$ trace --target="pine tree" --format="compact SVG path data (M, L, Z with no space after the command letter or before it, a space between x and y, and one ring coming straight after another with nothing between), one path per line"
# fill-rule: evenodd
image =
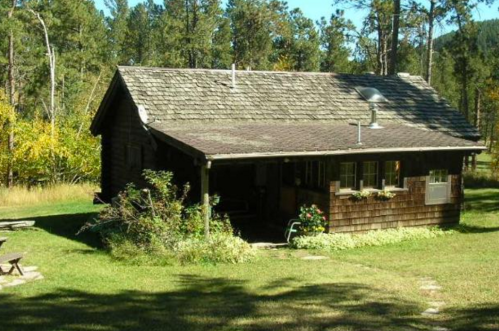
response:
M348 44L352 39L355 28L353 24L350 20L345 19L343 10L337 10L335 11L328 22L324 17L318 22L321 38L321 71L332 72L350 72L351 68L349 57L352 55Z
M274 33L273 18L274 13L271 10L268 3L262 0L228 0L227 14L231 21L232 38L232 42L234 54L234 60L238 67L256 69L271 69L271 59L273 52L273 31Z

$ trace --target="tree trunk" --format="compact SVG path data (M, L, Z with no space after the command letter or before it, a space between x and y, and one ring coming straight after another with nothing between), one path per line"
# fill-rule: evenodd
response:
M434 31L435 9L436 4L436 0L430 0L429 22L428 33L427 48L428 46L427 53L426 78L426 81L431 85L432 76L433 54L434 42L433 37Z
M400 22L401 4L401 0L394 0L394 10L393 23L392 36L391 55L390 64L388 72L389 75L395 75L397 68L397 55L398 51L399 33Z
M475 87L475 113L474 124L478 131L481 133L481 94L479 89ZM472 158L472 170L475 171L477 166L477 155L473 153Z
M9 102L11 107L14 108L15 106L15 84L16 86L14 68L15 64L14 55L14 33L11 27L8 39L8 75L9 97ZM14 143L15 139L14 132L14 124L13 120L9 122L8 131L9 129L8 141L8 145L9 159L7 163L7 172L6 185L9 189L13 186L14 182L12 155L14 150ZM12 0L12 5L10 10L8 13L8 21L12 20L14 12L16 5L16 0Z

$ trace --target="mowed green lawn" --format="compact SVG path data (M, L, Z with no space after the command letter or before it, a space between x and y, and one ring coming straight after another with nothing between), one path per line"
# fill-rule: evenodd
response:
M0 251L27 251L24 265L37 265L46 279L0 291L0 330L268 330L435 330L437 326L455 330L499 330L499 189L467 190L466 212L459 232L451 236L389 246L346 251L330 254L327 260L302 260L302 256L324 254L286 249L260 251L254 262L237 265L163 266L136 266L112 260L99 246L97 238L91 235L74 236L79 227L100 209L87 201L79 201L22 208L0 208L0 219L36 219L37 230L8 233L9 241ZM420 288L424 277L432 277L442 288L439 295L423 292ZM441 314L435 317L425 317L420 314L429 307L428 301L445 301Z

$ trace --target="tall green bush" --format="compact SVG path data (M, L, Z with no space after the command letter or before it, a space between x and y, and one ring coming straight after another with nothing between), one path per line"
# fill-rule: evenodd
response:
M105 208L96 220L85 225L80 232L86 230L97 231L102 235L104 242L110 249L114 256L120 258L127 258L142 254L159 255L167 258L172 257L182 262L238 262L245 261L251 254L250 246L245 242L236 236L228 218L213 214L210 220L210 228L212 236L207 242L204 238L203 210L199 204L187 205L186 200L190 188L188 184L184 185L181 189L173 183L173 176L172 172L145 170L143 175L150 187L138 190L132 183L114 199L113 203ZM224 247L229 249L220 249Z

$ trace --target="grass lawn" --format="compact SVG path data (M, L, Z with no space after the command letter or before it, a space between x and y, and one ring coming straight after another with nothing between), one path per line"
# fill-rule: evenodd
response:
M37 221L37 230L8 233L9 240L1 251L24 251L28 253L24 265L38 265L46 279L0 291L0 330L285 330L434 330L438 326L456 330L499 330L499 189L481 189L467 191L466 212L459 232L450 236L382 247L360 249L329 254L330 259L313 261L300 259L308 252L285 249L259 252L254 262L238 265L164 266L136 266L112 260L98 245L98 239L91 235L75 236L77 228L100 209L85 200L29 207L0 208L0 219L33 219ZM443 287L441 293L433 299L420 290L422 277L432 277ZM430 318L421 316L421 312L428 308L428 300L446 301L441 314Z

